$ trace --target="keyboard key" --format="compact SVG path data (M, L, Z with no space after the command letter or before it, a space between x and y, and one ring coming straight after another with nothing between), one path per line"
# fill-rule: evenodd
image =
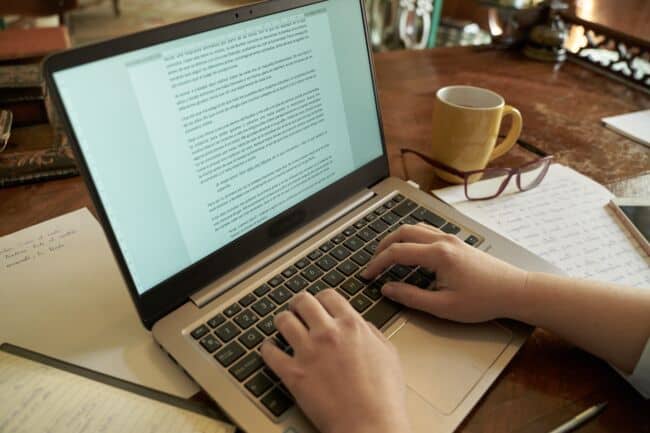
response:
M426 278L430 279L432 281L436 279L436 273L427 269L423 267L418 268L418 272Z
M376 232L367 227L364 228L358 232L358 236L367 242L370 241L376 237Z
M344 242L345 246L352 251L355 251L362 247L365 243L366 242L356 236L353 236Z
M378 241L373 241L366 246L365 249L369 254L374 255L379 243Z
M475 246L479 241L479 240L476 236L472 235L471 235L465 239L465 243L466 243L471 246Z
M411 268L402 265L396 264L398 265L394 265L390 270L390 273L394 275L399 280L403 279L404 278L411 272Z
M374 210L375 215L380 216L387 210L387 208L383 206L381 206Z
M392 212L389 212L384 215L380 218L387 224L392 225L398 222L400 218L399 216Z
M418 221L414 218L410 216L409 216L405 218L400 222L400 224L404 223L403 224L413 225L418 224Z
M279 334L276 334L273 340L276 345L282 350L286 352L290 350L291 348L289 344L282 334L278 333Z
M329 241L319 247L319 248L322 252L326 253L331 250L335 246L333 242Z
M350 255L350 251L346 248L343 246L338 246L331 251L331 255L333 256L340 261L344 260L346 258Z
M344 230L343 234L347 237L349 237L353 235L356 231L357 230L353 227L348 227L348 228Z
M375 281L362 292L371 299L373 300L377 300L382 297L381 290L382 286L383 288L383 283L381 283L377 281Z
M365 287L365 285L355 278L351 278L344 282L341 286L341 288L350 295L354 295L359 292L359 291Z
M349 276L356 272L359 268L356 264L350 260L347 260L337 267L337 270L344 274L345 276Z
M230 306L223 311L224 314L229 318L233 316L241 311L241 306L235 303Z
M392 209L395 205L396 202L392 201L385 202L383 206L387 208L388 209Z
M208 325L212 328L215 328L224 323L226 319L225 318L222 314L217 314L217 315L208 321Z
M366 215L364 218L367 222L371 222L375 220L377 217L378 216L373 213Z
M323 277L323 280L332 287L336 287L342 282L345 280L345 277L335 270L333 270Z
M292 402L280 389L276 387L267 394L261 401L262 403L274 416L279 417L288 410L292 406Z
M221 347L221 344L216 337L215 337L211 334L210 334L204 338L200 341L200 344L210 353L212 353Z
M239 341L249 349L251 349L263 341L264 338L261 333L254 328L251 328L245 332L239 337Z
M330 256L325 256L316 262L320 268L324 270L324 271L328 271L337 265L337 262Z
M273 316L277 316L280 313L288 309L289 304L288 303L284 303L286 304L280 306L274 311Z
M258 397L265 393L273 384L273 382L261 372L257 374L244 385L255 397Z
M261 317L266 315L275 309L275 305L268 298L264 298L253 304L252 309Z
M334 237L332 240L333 243L338 244L342 243L346 238L345 234L341 233Z
M408 284L410 284L420 288L425 289L431 284L431 280L425 277L425 276L418 272L415 272L404 281Z
M267 282L272 287L276 287L280 285L284 280L284 279L281 275L277 275Z
M313 295L315 295L321 291L325 290L326 289L330 287L322 281L320 280L318 281L317 281L308 288L307 291Z
M268 285L264 284L254 290L255 295L259 296L257 297L261 297L263 296L270 291L270 287Z
M267 366L266 365L263 369L263 373L272 381L275 382L279 382L280 380L280 378Z
M239 361L229 370L232 375L239 381L243 381L249 377L256 371L260 369L265 365L260 355L256 352L250 352L243 358Z
M307 256L311 260L315 260L322 256L322 252L318 250L315 250Z
M306 279L301 276L298 275L293 277L284 284L291 289L294 293L297 293L307 287L308 283Z
M206 325L202 325L197 328L191 332L192 337L196 339L198 339L202 337L208 333L209 329Z
M398 203L404 200L405 197L401 194L398 194L394 196L392 200L396 203Z
M239 300L239 304L243 306L243 307L247 307L251 304L257 300L256 296L251 293L249 294L248 294Z
M461 230L459 227L451 223L448 223L441 228L441 229L443 232L455 235L456 234Z
M384 222L380 220L378 220L369 225L370 229L371 227L377 234L384 232L389 226Z
M309 260L305 258L303 258L296 262L295 265L298 269L303 269L309 265Z
M236 342L232 342L219 351L215 356L216 360L225 367L227 367L242 356L243 356L246 351L240 344Z
M360 221L355 222L353 226L357 229L360 229L364 227L366 223L367 222L363 219L359 220Z
M249 310L245 310L233 319L243 330L248 328L254 324L259 318L253 312Z
M301 275L311 282L312 282L319 278L319 277L323 275L323 271L318 267L314 265L310 265L310 266L303 271L302 271Z
M444 219L428 210L424 208L419 207L416 211L412 213L412 217L419 221L423 221L427 223L436 227L440 227L446 223Z
M379 330L400 311L402 307L398 304L386 298L382 298L379 302L369 309L363 316L363 318L374 324Z
M351 300L350 303L360 314L372 305L372 301L371 301L363 295L361 294Z
M417 204L410 200L406 199L406 200L402 201L399 205L393 208L392 211L401 217L403 217L409 214L418 207Z
M351 260L352 260L360 266L363 266L369 262L372 256L365 251L363 250L362 250L351 256Z
M298 270L294 267L292 266L282 271L282 275L286 278L289 278L294 275L297 271Z
M280 305L287 301L292 295L291 291L284 287L280 287L271 292L270 297L277 305Z
M264 334L268 336L272 334L276 331L276 330L273 319L274 319L274 316L268 316L268 317L262 320L257 326Z
M238 335L241 331L231 322L227 322L216 330L215 332L223 342L227 343Z

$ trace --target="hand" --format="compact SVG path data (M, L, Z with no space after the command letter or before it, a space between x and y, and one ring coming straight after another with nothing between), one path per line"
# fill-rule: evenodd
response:
M405 225L382 240L362 276L371 279L376 277L384 270L395 264L422 266L436 273L436 291L424 290L408 284L399 282L389 282L382 289L382 293L387 297L406 306L427 312L439 317L464 322L479 322L507 316L514 308L512 303L526 285L527 273L466 244L455 236L447 234L431 226L419 224L417 225Z
M278 375L289 390L295 397L298 405L322 433L406 433L410 431L405 406L405 384L396 350L376 328L361 317L342 296L330 289L319 293L317 298L306 292L299 293L291 302L289 310L278 314L275 319L276 327L292 347L294 352L293 358L267 340L261 347L262 357L269 367Z

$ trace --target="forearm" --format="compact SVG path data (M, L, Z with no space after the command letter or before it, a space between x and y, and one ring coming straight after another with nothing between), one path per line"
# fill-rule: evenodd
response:
M588 351L602 358L626 373L631 373L636 365L650 335L650 289L636 289L538 273L530 273L524 288L513 294L506 307L505 316L547 329Z

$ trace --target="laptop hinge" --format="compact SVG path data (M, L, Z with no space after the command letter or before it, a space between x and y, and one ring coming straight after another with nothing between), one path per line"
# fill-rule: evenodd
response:
M288 252L331 224L337 221L346 214L352 211L375 196L376 194L369 190L364 190L346 201L341 206L325 216L322 220L318 220L306 230L298 236L288 236L289 240L280 245L276 245L270 249L271 253L267 251L253 258L201 290L192 295L190 298L199 308L204 306L228 290L241 282L272 262Z

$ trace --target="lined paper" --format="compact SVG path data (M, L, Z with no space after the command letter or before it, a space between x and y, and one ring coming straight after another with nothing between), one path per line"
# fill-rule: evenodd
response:
M531 191L520 193L513 189L513 182L504 195L492 200L468 202L461 187L455 186L433 191L436 196L482 224L518 243L574 277L593 279L636 287L650 287L650 259L607 206L613 195L601 185L565 166L553 164L541 185ZM478 187L489 187L489 180Z
M56 433L120 433L124 432L157 433L232 433L236 429L232 426L199 414L151 399L14 355L0 351L0 433L37 433L41 432Z

